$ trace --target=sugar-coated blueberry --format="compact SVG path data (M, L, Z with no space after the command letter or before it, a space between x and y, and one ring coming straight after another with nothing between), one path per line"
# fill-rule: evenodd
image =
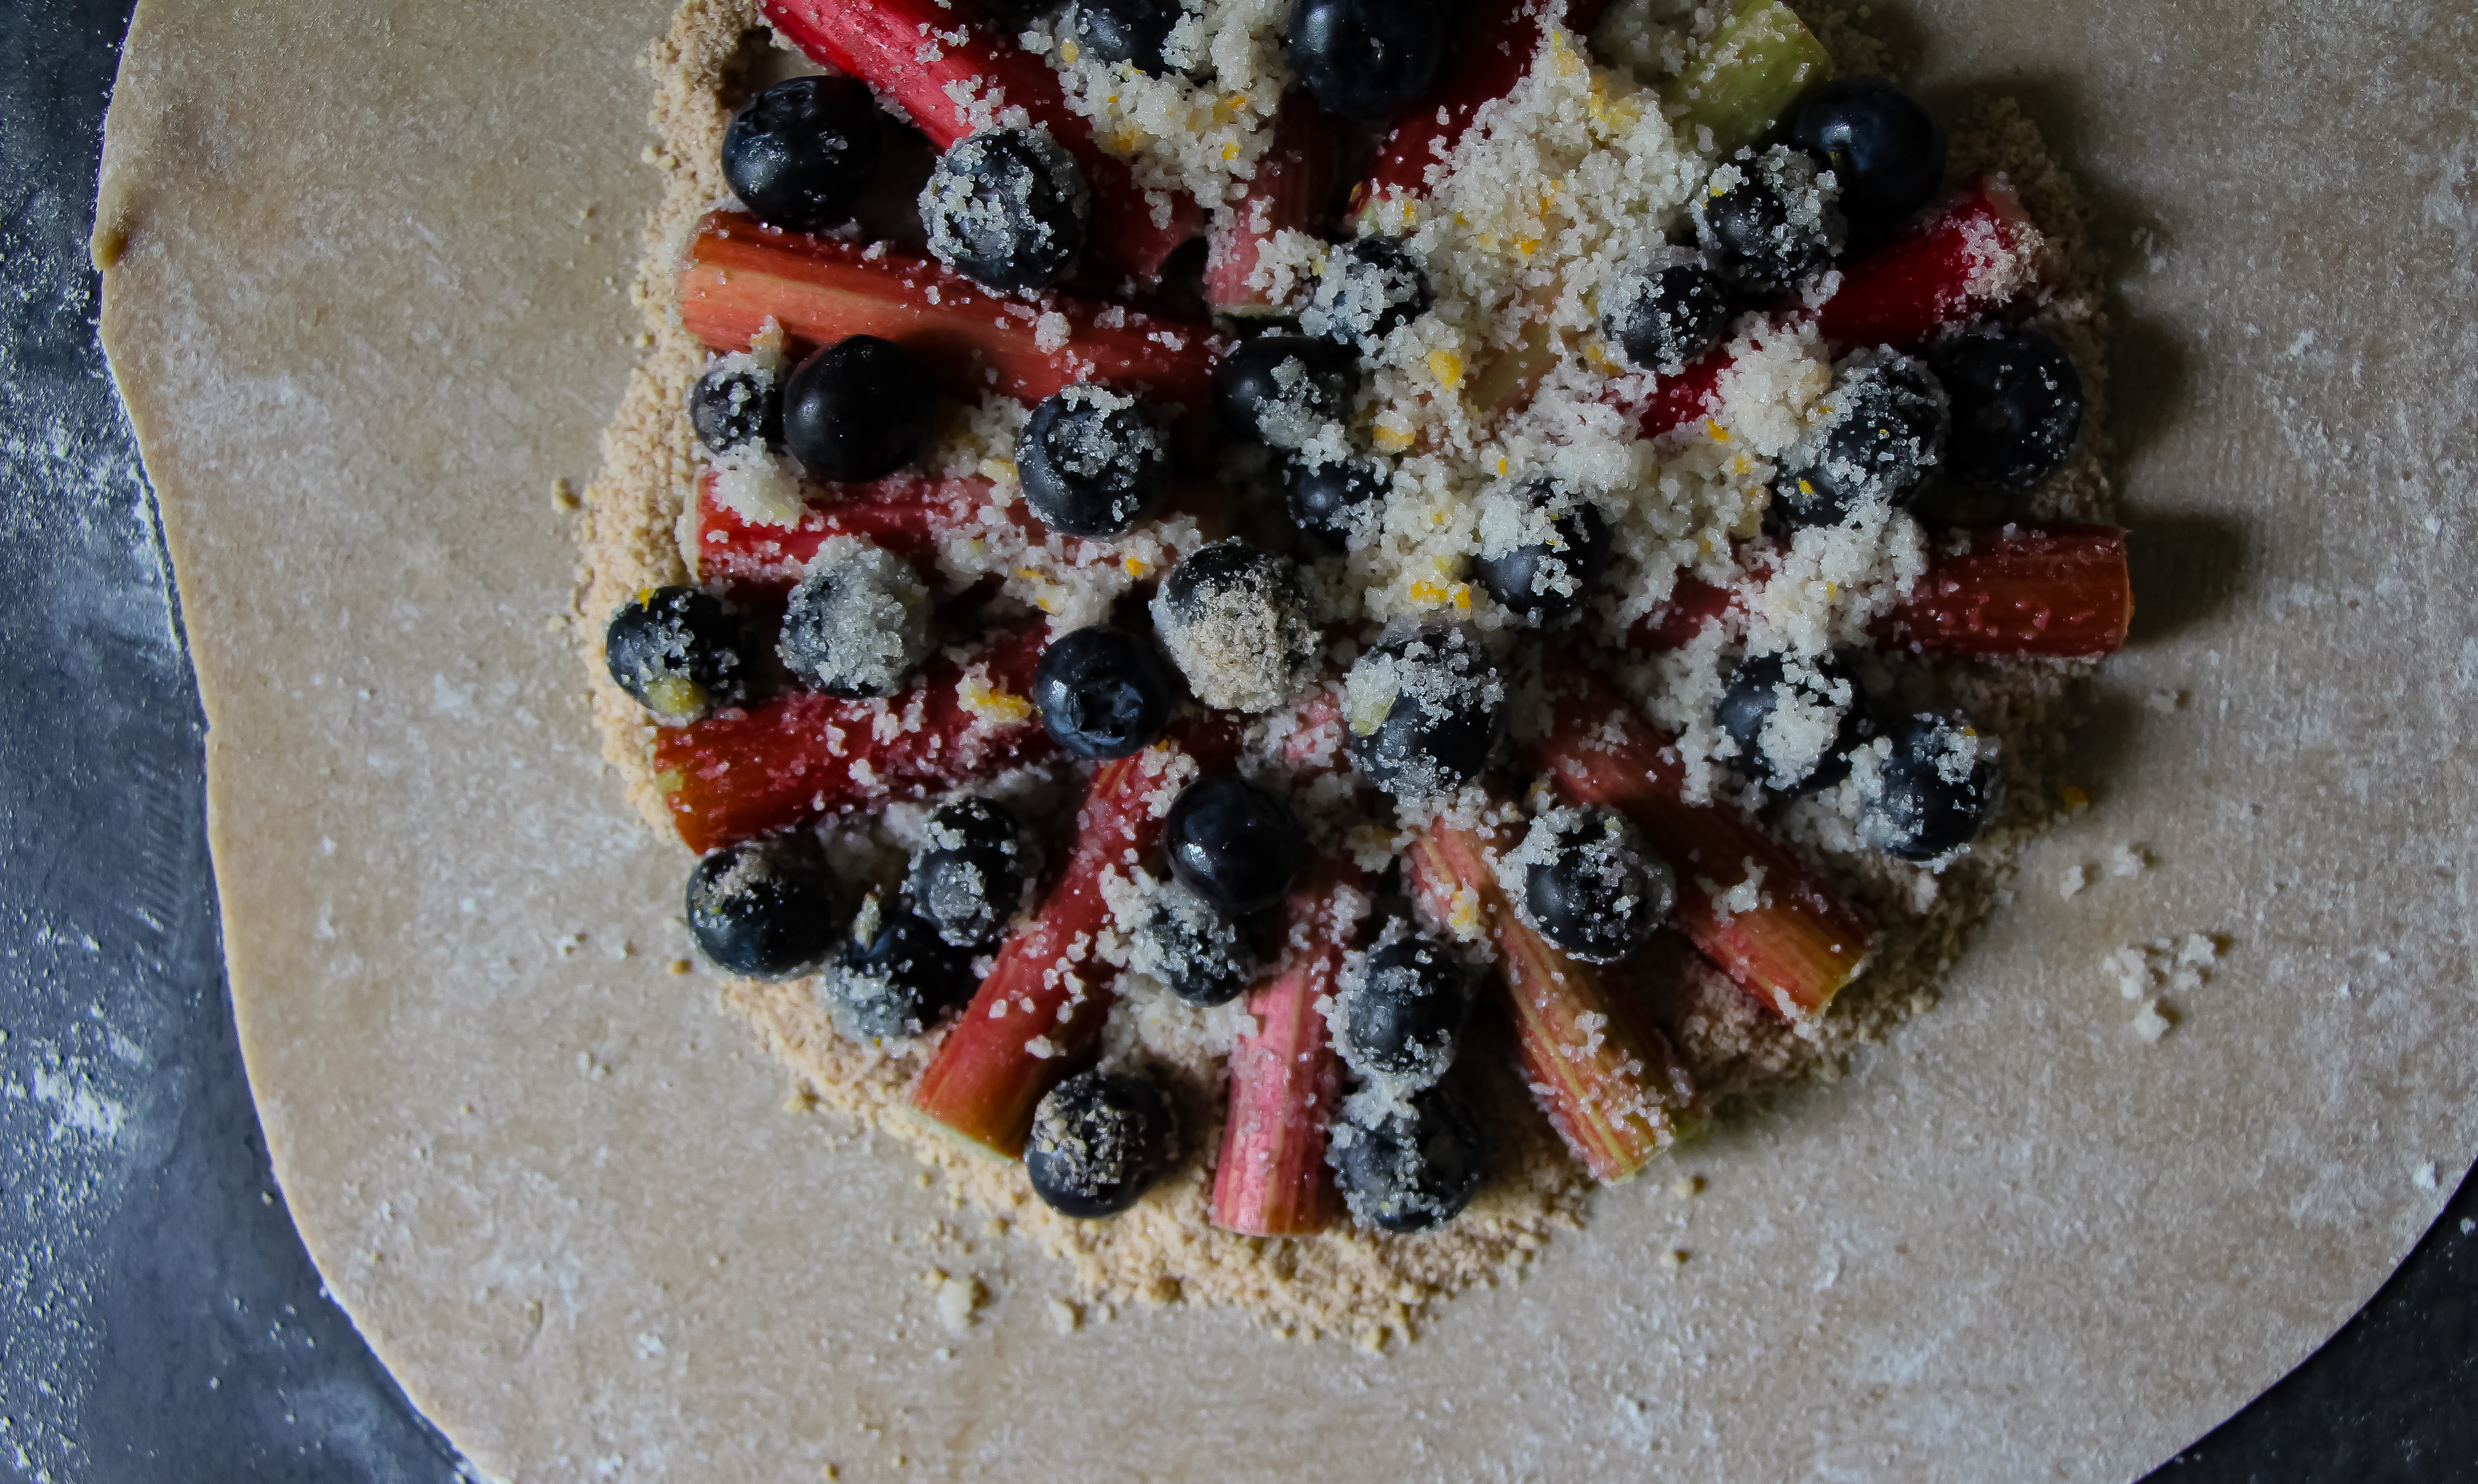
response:
M1536 627L1556 626L1572 618L1589 598L1610 554L1611 529L1594 503L1546 479L1484 496L1479 522L1481 552L1473 562L1474 574L1490 594L1523 623Z
M1381 1080L1403 1094L1434 1084L1452 1066L1474 996L1474 976L1465 965L1433 941L1404 933L1381 942L1365 955L1358 973L1347 980L1336 999L1335 1044L1345 1063L1363 1077Z
M1434 296L1425 269L1399 238L1366 236L1334 248L1320 278L1308 315L1302 315L1302 324L1354 350L1365 342L1378 340L1429 311Z
M837 910L842 896L814 836L796 834L750 841L718 849L702 857L689 877L685 895L687 922L698 950L711 962L729 972L765 980L791 977L813 968L831 948L844 923Z
M1243 342L1219 361L1214 370L1215 407L1223 427L1232 435L1284 448L1295 448L1310 440L1327 424L1348 415L1358 380L1357 365L1348 350L1327 340L1296 335L1265 335Z
M1954 474L1971 483L2006 490L2025 489L2061 466L2074 447L2086 405L2079 376L2061 345L2038 331L2020 328L1990 328L1955 337L1931 352L1931 363L1951 402L1952 423L1947 452Z
M1287 511L1296 526L1317 546L1329 553L1341 553L1368 541L1375 533L1389 481L1371 465L1357 460L1336 460L1314 463L1296 457L1284 461L1281 476Z
M856 537L831 537L822 543L790 594L778 638L777 656L798 680L812 689L847 698L893 696L934 647L931 631L932 600L928 587L910 565L893 553Z
M1862 77L1837 79L1810 91L1794 119L1790 138L1800 148L1819 158L1833 170L1839 188L1839 205L1855 239L1883 240L1934 195L1947 166L1947 142L1943 129L1917 102L1881 79Z
M1005 127L981 131L955 142L941 156L918 200L929 250L951 269L999 292L1030 291L1048 287L1066 275L1085 240L1090 208L1088 189L1075 159L1044 130L1031 127Z
M1850 667L1836 655L1792 656L1775 653L1748 657L1732 669L1716 718L1736 746L1740 770L1777 793L1806 793L1832 786L1849 775L1851 753L1875 735L1867 710Z
M1306 855L1305 838L1290 809L1271 792L1233 774L1204 776L1185 788L1172 805L1164 824L1163 844L1172 873L1200 896L1229 915L1243 915L1272 905L1288 891Z
M1294 0L1285 35L1289 60L1300 80L1327 110L1348 119L1382 122L1428 89L1446 52L1449 8L1427 0Z
M1094 1070L1072 1076L1046 1094L1036 1107L1024 1158L1027 1175L1036 1195L1054 1210L1075 1219L1114 1216L1135 1204L1166 1169L1174 1152L1175 1130L1169 1104L1152 1082L1133 1075Z
M687 585L644 590L615 611L605 629L606 667L614 682L662 724L677 725L700 719L715 706L731 704L744 696L749 672L740 621L718 598Z
M1350 752L1356 769L1376 786L1401 797L1425 798L1452 792L1480 776L1503 732L1506 693L1503 680L1474 630L1465 624L1425 624L1386 637L1359 657L1345 679L1345 708Z
M1015 817L1002 806L985 797L967 797L940 807L928 819L923 847L912 858L905 882L905 904L948 943L960 948L983 947L996 943L1023 899L1026 883L1026 854Z
M882 119L867 86L848 77L804 76L778 83L759 93L735 115L726 130L721 154L724 176L736 195L760 220L795 231L820 232L849 221L856 201L869 185L880 153Z
M1031 699L1047 732L1063 750L1079 757L1103 760L1128 756L1151 743L1165 729L1177 695L1179 682L1147 637L1114 626L1097 623L1070 631L1049 642L1036 667Z
M784 444L806 472L820 480L864 483L881 478L914 462L927 440L934 405L934 390L926 369L903 347L873 336L852 336L817 351L793 371L785 386L782 411Z
M1312 605L1296 565L1235 537L1206 544L1178 562L1160 585L1150 605L1156 635L1196 696L1207 706L1249 713L1268 712L1283 704L1313 677L1323 650Z
M1459 1093L1443 1084L1417 1094L1406 1107L1370 1127L1338 1126L1328 1155L1349 1210L1361 1222L1392 1233L1413 1233L1439 1225L1458 1214L1477 1192L1485 1170L1485 1147L1477 1119Z
M1732 319L1732 305L1726 284L1699 260L1690 259L1645 266L1618 274L1603 291L1602 328L1605 336L1621 349L1629 363L1641 369L1671 375L1716 343Z
M935 926L904 907L872 895L866 899L836 957L820 982L821 1002L838 1030L851 1039L871 1044L910 1040L923 1034L949 1011L969 999L974 988L968 951L946 943Z
M1639 949L1667 918L1674 902L1676 886L1672 869L1624 818L1607 811L1565 807L1535 817L1509 864L1520 872L1519 915L1552 943L1575 959L1589 963L1615 963Z
M1887 352L1868 352L1844 365L1807 435L1786 455L1773 484L1774 503L1769 513L1783 529L1840 525L1861 513L1878 515L1912 505L1927 478L1944 457L1950 421L1945 394L1936 377L1917 359Z
M783 440L782 413L783 389L778 378L747 355L719 357L692 387L687 401L692 427L702 448L714 456L748 449L780 446Z
M1833 189L1822 181L1813 158L1779 145L1764 151L1741 150L1734 159L1716 166L1690 207L1699 241L1722 276L1749 294L1773 295L1787 292L1808 277L1824 269L1840 248L1843 230Z
M1152 893L1127 932L1127 968L1153 977L1175 996L1188 1003L1207 1007L1227 1003L1247 990L1254 963L1240 923L1174 876Z
M1932 862L1947 856L1973 841L1992 817L1999 800L1999 775L1992 747L1965 719L1923 712L1894 723L1853 763L1859 792L1858 835L1863 843L1908 862Z
M1155 413L1144 401L1099 386L1079 383L1040 402L1019 434L1016 448L1019 477L1028 507L1048 527L1069 535L1098 539L1125 534L1166 489L1171 470L1167 437Z
M1164 56L1164 44L1185 13L1179 0L1074 0L1067 13L1066 27L1082 51L1102 62L1131 64L1148 75L1158 77L1172 70Z

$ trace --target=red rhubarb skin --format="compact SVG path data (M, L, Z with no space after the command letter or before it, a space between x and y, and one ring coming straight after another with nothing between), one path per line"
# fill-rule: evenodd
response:
M1340 1064L1317 1000L1333 991L1355 918L1345 915L1348 894L1365 892L1364 876L1349 862L1328 859L1311 866L1284 903L1285 941L1294 944L1286 964L1252 992L1247 1007L1260 1030L1241 1041L1229 1059L1230 1095L1212 1203L1214 1224L1242 1234L1270 1237L1316 1235L1330 1223L1340 1203L1327 1161L1328 1134L1340 1086Z
M699 853L850 808L923 796L1053 752L1054 746L1025 702L1024 719L992 723L965 705L962 686L970 673L994 692L1025 698L1045 641L1046 626L1035 622L1000 636L969 667L941 655L926 665L900 695L879 703L846 700L807 692L786 694L752 708L731 708L688 726L659 729L653 759L682 842ZM906 727L881 739L872 723L889 711Z
M1559 9L1552 0L1477 0L1452 41L1453 48L1428 92L1403 112L1398 122L1380 140L1369 173L1353 189L1349 206L1353 214L1393 193L1424 198L1429 189L1429 171L1440 165L1468 130L1480 106L1510 91L1530 69L1542 38L1544 25L1555 23L1579 34L1589 34L1606 8L1609 0L1566 0L1562 19L1552 20Z
M1695 1113L1693 1082L1665 1035L1648 1019L1631 987L1614 983L1608 969L1573 961L1522 921L1498 885L1491 859L1515 845L1503 826L1463 829L1440 819L1429 826L1404 858L1411 886L1431 918L1452 922L1458 899L1476 898L1514 1006L1519 1062L1530 1090L1566 1145L1598 1180L1625 1180L1675 1142Z
M698 581L738 599L778 598L789 591L824 541L839 534L863 538L901 557L934 581L941 540L981 518L992 497L990 482L974 477L948 479L898 476L870 484L805 485L808 505L791 527L749 523L716 500L714 473L701 475L695 517ZM1201 541L1212 541L1228 533L1231 517L1227 496L1216 486L1193 482L1176 488L1155 516L1187 517L1196 521ZM1038 534L1039 522L1021 500L998 512L998 522Z
M1091 197L1086 254L1117 274L1150 282L1173 251L1202 230L1203 214L1194 199L1172 194L1167 222L1156 222L1153 204L1136 184L1126 163L1101 150L1087 120L1068 108L1057 75L1043 59L1024 50L1003 29L964 6L941 0L766 0L761 12L775 30L816 63L861 79L898 108L941 152L974 131L948 88L960 84L999 112L1020 107L1076 160Z
M1872 928L1859 910L1797 856L1760 832L1732 808L1687 801L1682 765L1670 739L1645 719L1622 692L1570 657L1543 653L1542 667L1554 707L1549 730L1522 745L1519 754L1526 767L1550 777L1570 800L1615 811L1632 821L1677 871L1679 895L1673 920L1700 951L1767 1009L1795 1023L1818 1017L1857 972L1872 943ZM1714 896L1741 883L1751 866L1762 870L1761 904L1732 915L1722 913Z
M1173 774L1182 755L1193 758L1201 771L1228 768L1236 755L1238 731L1221 716L1176 723L1169 736L1140 753L1101 765L1091 781L1065 867L1031 920L1008 939L973 1000L940 1045L913 1090L914 1110L965 1141L1009 1158L1021 1156L1038 1099L1081 1066L1102 1030L1113 998L1116 971L1092 950L1097 938L1112 922L1102 880L1153 854L1177 786ZM1036 1037L1048 1042L1051 1054L1042 1057L1025 1048Z
M1964 183L1941 210L1895 240L1842 269L1841 284L1814 315L1818 331L1837 349L1878 345L1913 350L1939 330L1992 311L2028 285L2024 273L2006 270L2008 259L2035 253L2037 236L2015 194L2001 179L1978 177ZM1726 346L1716 346L1673 377L1661 378L1639 411L1643 436L1656 438L1717 411L1721 382L1732 360Z
M2093 659L2115 653L2125 643L2134 610L2125 531L2114 527L2075 524L2035 529L2008 528L1971 533L1966 550L1933 550L1927 572L1906 600L1878 627L1880 638L1892 644L1941 656L1992 658L2039 657Z
M1327 208L1335 189L1340 163L1340 141L1332 120L1303 89L1286 92L1273 119L1273 138L1243 195L1213 227L1203 280L1204 298L1221 314L1265 314L1278 308L1264 289L1250 284L1264 248L1277 231L1289 230L1321 236Z
M1957 658L2103 658L2124 646L2134 608L2123 529L2099 525L2064 524L2047 527L1985 530L1966 533L1964 549L1951 550L1949 539L1933 541L1926 572L1909 595L1876 628L1881 640L1921 654ZM1681 649L1710 626L1740 611L1741 591L1682 577L1668 601L1629 629L1626 646L1646 654Z
M864 244L782 231L741 214L717 213L703 219L681 263L678 283L682 322L709 349L745 350L771 317L803 349L866 333L895 341L917 355L951 394L969 400L993 391L1032 403L1080 380L1146 390L1159 402L1200 413L1210 405L1212 368L1224 345L1210 327L1061 294L1035 303L993 294L933 261L886 247L873 259ZM1061 314L1071 325L1070 340L1054 351L1036 343L1036 319L1046 311Z

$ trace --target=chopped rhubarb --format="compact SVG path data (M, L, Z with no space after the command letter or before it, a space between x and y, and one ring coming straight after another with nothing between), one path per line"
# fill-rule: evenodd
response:
M1554 0L1479 0L1463 21L1453 50L1427 94L1403 111L1401 120L1381 139L1368 176L1353 189L1349 208L1355 216L1390 195L1425 196L1431 186L1430 169L1440 169L1483 105L1509 92L1530 70L1548 26L1558 25L1577 34L1588 34L1607 8L1608 0L1569 0L1561 7Z
M1886 641L1929 653L1951 656L2099 658L2124 645L2134 610L2124 530L2098 525L2063 525L2046 528L2006 528L1969 533L1957 551L1938 541L1932 550L1928 569L1907 599L1877 628Z
M1092 200L1087 253L1117 273L1150 282L1174 250L1200 232L1203 219L1195 200L1182 194L1148 193L1137 185L1126 163L1104 152L1095 138L1090 121L1068 108L1057 75L1042 58L1023 49L1005 28L950 0L765 0L761 13L776 32L822 65L859 78L900 110L940 151L1018 108L1075 158Z
M1205 298L1219 314L1260 316L1280 311L1264 287L1252 283L1262 251L1277 232L1288 230L1321 237L1340 163L1340 140L1332 121L1304 90L1295 88L1283 96L1273 120L1273 137L1244 192L1212 229L1203 281Z
M1135 755L1103 764L1093 777L1064 868L1031 921L1009 938L972 1001L937 1050L912 1093L912 1106L926 1119L971 1144L1011 1157L1021 1155L1039 1098L1078 1067L1100 1034L1114 997L1115 969L1099 957L1095 943L1112 921L1104 884L1155 850L1170 804L1185 781L1201 769L1227 768L1236 752L1236 731L1218 717L1175 726L1172 736Z
M783 695L757 707L722 711L691 725L660 731L653 749L658 779L683 842L699 853L848 808L921 796L1051 752L1053 746L1026 699L1047 630L1034 623L1002 635L971 663L934 658L899 695L880 701L847 700L806 692Z
M1965 183L1942 209L1903 237L1842 269L1839 287L1815 314L1816 327L1838 349L1884 344L1911 350L1938 331L1994 310L2035 287L2039 269L2040 236L2003 179L1980 176ZM1643 436L1656 438L1717 411L1721 382L1732 360L1725 344L1707 352L1677 375L1661 379L1639 412Z
M1600 1181L1630 1177L1678 1138L1696 1112L1690 1077L1665 1035L1650 1020L1632 986L1616 982L1609 970L1570 959L1520 919L1498 882L1493 858L1514 847L1508 825L1457 826L1441 817L1425 831L1405 858L1409 882L1429 916L1454 930L1475 925L1493 942L1514 1008L1520 1064L1532 1093L1569 1148Z
M1543 650L1540 661L1553 710L1550 727L1520 749L1524 766L1549 776L1574 801L1614 810L1631 819L1674 868L1680 882L1675 922L1705 955L1768 1008L1796 1023L1821 1016L1836 993L1854 978L1871 945L1872 930L1858 909L1808 866L1727 805L1688 801L1682 764L1670 739L1651 724L1620 691L1569 655Z
M2134 607L2123 529L2109 526L2067 524L2049 527L2009 527L1933 539L1926 571L1907 597L1876 626L1880 639L1922 654L1968 658L2041 657L2097 659L2117 651L2125 641ZM1627 631L1626 646L1642 653L1663 653L1682 648L1709 625L1724 621L1740 607L1740 591L1682 577L1664 603ZM1763 560L1752 564L1760 577Z
M1682 144L1723 160L1763 137L1808 89L1831 78L1833 69L1823 46L1788 7L1777 0L1737 0L1679 73L1662 86L1662 103Z
M1243 1039L1229 1059L1230 1095L1213 1197L1212 1220L1223 1228L1255 1236L1306 1236L1323 1231L1336 1212L1337 1195L1326 1160L1328 1129L1340 1084L1340 1063L1318 1001L1331 993L1362 903L1363 877L1348 861L1326 860L1309 867L1283 905L1287 958L1277 971L1252 991L1247 1007L1258 1029Z
M744 350L771 318L804 347L865 333L899 342L923 360L950 393L969 400L991 390L1030 403L1083 379L1146 390L1158 401L1199 412L1210 406L1212 367L1222 346L1209 327L1060 294L1035 303L989 292L933 261L887 247L786 232L735 214L713 214L701 222L681 263L678 283L682 321L705 345L717 350Z
M976 477L942 479L901 475L871 484L804 486L807 502L799 519L789 527L752 523L719 502L715 475L709 471L700 481L694 521L698 581L741 599L787 593L826 538L843 535L864 538L910 561L925 577L936 578L941 542L948 535L984 525L993 528L1011 525L1044 538L1037 520L1021 500L991 510L991 484ZM1219 486L1190 481L1176 487L1155 515L1192 518L1206 542L1229 534L1232 515L1228 496Z

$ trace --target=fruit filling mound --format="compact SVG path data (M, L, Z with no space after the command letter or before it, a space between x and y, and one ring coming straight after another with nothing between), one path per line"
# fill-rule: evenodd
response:
M1461 13L1406 0L695 0L650 55L665 192L637 286L647 345L586 506L580 618L609 754L646 811L693 850L683 916L698 951L818 1104L914 1138L954 1189L1071 1261L1088 1297L1229 1303L1286 1332L1405 1335L1431 1298L1521 1270L1547 1232L1736 1107L1796 1078L1834 1076L1847 1050L1923 1004L1998 893L2012 844L2048 817L2076 680L2125 641L2133 601L2096 451L2100 317L2072 189L2008 106L1953 125L1884 77L1877 45L1835 15L1764 0L1472 0Z

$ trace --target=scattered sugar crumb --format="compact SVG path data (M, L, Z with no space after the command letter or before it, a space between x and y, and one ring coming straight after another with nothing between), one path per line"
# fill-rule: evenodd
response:
M2076 865L2066 869L2060 878L2059 891L2062 898L2071 899L2082 892L2089 882L2089 868L2086 865Z
M1052 1329L1060 1335L1068 1335L1077 1331L1081 1323L1081 1315L1076 1305L1053 1296L1047 1300L1046 1311Z
M1670 1190L1673 1196L1682 1199L1692 1198L1701 1193L1706 1183L1704 1177L1697 1175L1681 1176L1671 1183Z
M2151 864L2153 859L2146 847L2139 844L2121 844L2112 849L2108 865L2109 874L2114 877L2129 878L2138 875Z
M984 1291L976 1278L965 1275L947 1278L939 1284L935 1300L939 1318L948 1331L961 1334L973 1324L976 1311L984 1297Z
M2174 1026L2175 1021L2172 1014L2162 1008L2162 1003L2156 998L2144 1003L2140 1010L2130 1023L2130 1029L2146 1044L2156 1044Z
M2189 697L2189 692L2181 690L2162 689L2151 692L2145 701L2145 705L2152 711L2163 714L2172 714L2184 708Z
M2438 1166L2431 1161L2418 1164L2412 1172L2413 1183L2421 1190L2432 1191L2439 1189Z
M560 477L553 480L550 490L550 498L554 508L563 512L572 512L580 508L580 501L569 479Z
M1671 1248L1661 1254L1659 1261L1663 1267L1673 1270L1681 1269L1686 1265L1691 1254L1683 1248Z
M675 976L684 976L692 972L694 967L691 961L685 958L677 958L670 961L668 966L668 972Z

